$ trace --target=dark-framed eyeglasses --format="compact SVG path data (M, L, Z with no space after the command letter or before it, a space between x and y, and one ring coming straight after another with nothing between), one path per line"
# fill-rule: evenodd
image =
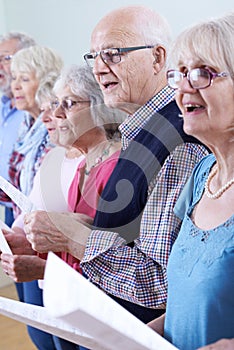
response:
M121 55L128 52L145 49L149 49L154 47L154 45L148 45L144 46L140 46L123 48L109 48L101 50L102 51L88 53L84 55L84 59L88 65L92 68L94 67L94 63L96 58L100 55L104 63L108 64L108 65L112 64L116 64L120 62L121 60Z
M230 73L224 72L216 73L207 68L195 68L185 73L181 72L177 70L168 70L167 73L167 78L168 84L172 89L176 89L180 88L181 84L182 83L184 78L186 78L193 89L204 89L212 85L214 79L218 77L228 77Z
M13 56L14 55L6 55L4 56L0 56L0 63L2 63L2 65L8 65L10 62Z
M88 103L91 101L87 100L75 100L68 98L66 98L61 101L57 100L58 99L51 101L50 106L52 111L56 110L57 108L61 106L62 107L64 111L69 112L75 106L82 105L84 103Z

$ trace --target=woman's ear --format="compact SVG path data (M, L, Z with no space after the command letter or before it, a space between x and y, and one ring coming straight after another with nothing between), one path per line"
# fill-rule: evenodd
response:
M166 51L164 47L162 46L155 46L153 49L153 54L155 59L153 63L154 73L157 74L164 68L165 68L166 60Z

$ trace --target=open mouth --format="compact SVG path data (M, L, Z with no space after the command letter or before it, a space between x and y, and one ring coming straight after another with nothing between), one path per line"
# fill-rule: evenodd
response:
M48 128L48 132L52 132L56 131L56 128Z
M104 89L104 90L113 88L113 87L117 85L119 83L109 82L104 84L103 83Z
M24 97L22 96L16 96L15 99L16 100L18 101L24 99Z
M62 131L67 131L69 128L66 126L62 126L58 128Z
M195 104L196 105L190 104L184 106L186 112L190 113L196 111L203 110L204 108L203 106Z

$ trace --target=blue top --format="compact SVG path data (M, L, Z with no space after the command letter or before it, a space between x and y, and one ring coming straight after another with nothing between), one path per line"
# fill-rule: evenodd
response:
M5 96L2 96L0 106L0 175L4 177L5 179L9 180L8 169L9 159L13 149L15 143L18 136L18 130L24 118L25 112L15 108L11 108L11 99ZM0 202L0 204L11 206L13 204L4 202Z
M125 239L132 248L134 246L133 241L139 236L140 228L142 221L142 213L145 207L149 193L149 187L153 179L155 179L166 159L177 146L187 142L199 143L194 138L185 134L183 130L183 122L182 118L178 118L179 110L175 101L172 101L156 112L154 112L127 147L121 153L118 162L109 179L100 197L97 210L93 224L93 229L113 231ZM146 323L159 316L159 310L155 308L150 308L136 304L113 295L111 295L117 302L144 322ZM150 287L144 297L150 303L150 294L155 301L155 293L149 292ZM173 180L173 184L169 182L168 187L178 186L178 174ZM161 298L163 293L162 291L163 277L160 280L160 297L158 294L157 299ZM91 264L87 264L82 267L87 274ZM171 244L169 237L164 240L166 247ZM147 241L155 240L155 235L151 233ZM122 259L118 256L118 260L123 262L126 257L123 252ZM109 265L112 258L107 254ZM95 241L94 250L99 247ZM172 161L174 169L178 166ZM112 261L112 265L116 267L115 262ZM114 283L118 280L117 274ZM148 286L152 283L147 280ZM141 278L143 281L142 273L143 269L142 267ZM153 276L156 274L154 269ZM150 271L147 278L151 275ZM118 291L117 295L119 295L119 286ZM96 231L94 236L97 236Z
M190 215L195 205L200 199L203 193L205 181L215 160L213 154L203 158L194 169L193 177L190 180L186 190L182 193L182 197L187 196L187 202L178 201L174 211L181 217L184 213L184 218L179 235L172 249L168 265L168 297L164 332L165 338L171 342L177 347L182 350L192 350L214 342L222 338L234 338L234 275L233 271L234 261L234 215L229 218L225 223L211 230L202 230L197 228L190 219Z

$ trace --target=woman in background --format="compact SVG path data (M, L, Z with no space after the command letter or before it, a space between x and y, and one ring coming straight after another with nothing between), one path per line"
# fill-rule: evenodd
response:
M172 56L176 69L170 70L167 74L169 86L177 90L176 99L184 120L184 129L186 133L194 136L205 144L214 153L200 160L176 205L175 212L183 221L179 235L172 249L168 265L168 294L166 314L148 324L181 350L207 349L234 349L234 276L233 272L234 260L234 108L234 47L233 43L234 33L234 12L229 15L196 25L180 34L173 47Z
M55 52L49 48L36 45L29 48L23 49L17 52L12 58L11 68L12 78L11 88L15 101L15 105L18 110L23 110L27 111L26 119L19 132L19 138L14 148L10 161L9 175L12 183L25 195L29 195L33 185L34 177L46 153L50 150L52 146L50 142L47 130L42 121L42 116L37 99L37 94L43 90L52 90L54 83L58 76L63 65L61 57ZM42 293L38 286L37 281L33 281L20 284L16 284L18 294L21 301L38 305L42 305ZM28 332L32 340L39 350L56 350L53 341L52 336L33 327L28 327ZM20 211L18 207L14 207L14 214L15 218L19 215Z
M47 127L50 135L55 142L70 150L83 153L83 159L78 165L75 175L68 193L69 208L64 208L64 212L70 210L72 218L82 214L90 217L94 216L99 197L118 159L120 148L118 126L126 116L122 113L108 108L104 105L102 93L91 71L86 65L82 66L75 65L63 70L53 89L57 98L52 100L51 105L55 115L51 119L51 111L47 101L44 105L43 120ZM62 212L60 204L64 200L58 200L58 194L55 190L54 185L60 177L61 170L53 171L50 164L54 162L52 155L56 148L50 151L42 163L40 174L40 183L37 176L31 193L29 197L36 206L47 211L52 211ZM45 260L38 257L25 255L12 255L2 254L2 267L15 280L23 280L43 279ZM67 263L80 272L79 260L65 252L58 253ZM15 221L13 226L15 230L23 229L22 216ZM61 187L70 182L70 173L64 171L64 182L60 183ZM69 344L64 343L61 349L79 349L79 345ZM15 249L12 235L8 234L6 237L15 254ZM48 180L48 165L52 171ZM57 203L52 204L51 199L55 197ZM58 244L56 251L61 251ZM30 263L30 272L27 268ZM58 242L54 241L54 246ZM35 194L40 193L39 197Z

